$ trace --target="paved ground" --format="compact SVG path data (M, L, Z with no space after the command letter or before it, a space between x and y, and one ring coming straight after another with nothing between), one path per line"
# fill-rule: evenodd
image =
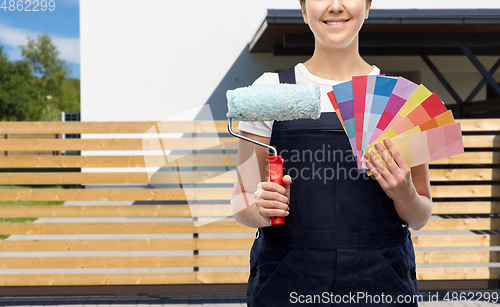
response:
M95 306L99 307L110 306L116 307L119 306L129 307L136 306L151 306L158 307L162 306L175 307L183 307L187 306L194 307L246 307L244 294L193 294L191 295L123 295L65 296L43 296L21 297L0 297L0 306L31 306L35 307L48 306L60 307L64 306L71 307L88 306L86 307ZM449 302L441 300L445 298L446 292L442 291L438 292L431 292L431 295L439 297L440 301L434 302L429 302L430 298L427 292L422 294L424 301L418 305L422 307L468 306L500 306L499 291L491 291L479 291L484 294L488 292L490 298L496 297L497 304L476 301L464 302Z

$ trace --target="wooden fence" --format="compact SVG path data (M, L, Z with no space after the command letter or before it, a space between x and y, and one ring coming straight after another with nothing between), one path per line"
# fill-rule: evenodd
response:
M57 155L50 156L26 155L0 156L0 186L30 186L0 190L0 202L17 202L0 206L0 233L9 237L0 242L0 289L11 286L209 284L245 284L249 274L248 254L256 230L241 225L229 218L195 227L190 216L195 208L197 218L231 216L229 200L235 175L236 154L238 140L228 135L226 121L219 121L214 124L206 122L43 122L0 122L0 134L85 134L82 139L0 138L0 152L71 151L99 151L103 154L75 156ZM431 163L432 196L435 202L433 217L421 231L413 232L417 263L417 276L420 281L483 280L500 280L500 265L499 173L497 168L500 164L498 135L500 128L500 120L461 120L466 153ZM164 150L175 150L169 157L181 176L184 184L196 184L182 189L168 186L177 184L178 175L168 177L161 188L148 187L149 177L145 167L165 167L165 156L160 154L148 156L148 166L141 151L158 140L143 137L147 131L153 136L156 130L165 133L181 133L188 137L163 139ZM83 172L8 172L23 169L83 169ZM33 205L33 201L81 201L80 205ZM216 154L202 151L219 141L224 153ZM33 222L8 222L13 218L39 218ZM93 134L116 134L113 138L97 138ZM136 205L118 204L114 201L127 201ZM47 188L53 184L64 188ZM114 151L114 155L104 154Z

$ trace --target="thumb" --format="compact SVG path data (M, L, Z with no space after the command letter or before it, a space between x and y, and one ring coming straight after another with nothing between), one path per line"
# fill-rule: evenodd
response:
M290 176L289 175L285 175L283 178L283 186L286 188L287 194L288 199L290 199L290 186L292 182L292 180ZM290 201L287 202L290 203Z
M292 180L290 176L288 175L284 175L282 180L283 182L283 186L285 187L289 186L292 182Z

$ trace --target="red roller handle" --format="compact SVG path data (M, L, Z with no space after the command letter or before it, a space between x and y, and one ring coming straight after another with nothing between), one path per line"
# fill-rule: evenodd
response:
M270 169L270 182L278 183L279 185L283 186L283 159L279 156L269 156L268 158ZM271 220L271 225L274 226L279 226L284 225L284 217L272 217Z

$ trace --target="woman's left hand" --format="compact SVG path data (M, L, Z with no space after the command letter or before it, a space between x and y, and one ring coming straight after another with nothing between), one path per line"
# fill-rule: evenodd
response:
M371 149L368 153L369 160L366 161L368 168L388 196L396 202L401 203L409 202L418 194L412 180L410 168L398 150L388 138L384 138L384 143L389 151L389 153L379 142L375 143L375 149L377 150L387 166L387 168Z

